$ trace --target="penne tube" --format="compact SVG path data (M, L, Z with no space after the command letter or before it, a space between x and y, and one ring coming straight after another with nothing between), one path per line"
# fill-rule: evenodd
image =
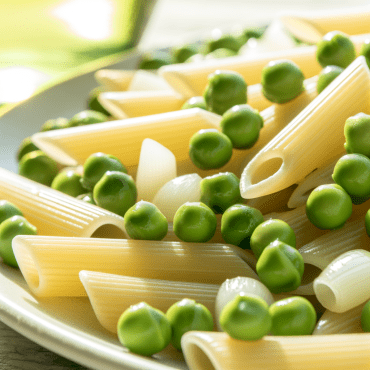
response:
M370 299L370 287L369 283L370 275L370 252L360 249L356 249L342 254L331 262L314 281L314 290L317 298L324 307L333 312L341 313L351 309Z
M364 57L359 57L348 67L315 99L299 114L250 161L242 173L240 184L241 194L245 199L253 198L276 192L299 182L312 171L331 162L343 152L343 144L345 140L343 127L347 118L360 112L370 113L370 72Z
M221 284L224 280L237 276L244 276L256 278L256 274L243 259L243 252L237 247L221 244L170 242L141 240L76 238L36 236L17 236L13 241L13 250L21 271L31 290L37 296L43 297L50 296L82 296L86 294L78 278L79 271L88 270L146 278L163 279L167 280Z
M361 315L364 305L362 304L352 309L342 313L336 313L326 310L319 320L312 334L315 335L338 334L355 333L363 333L361 326Z
M36 227L39 235L45 235L81 237L98 237L127 238L126 234L124 230L124 221L122 217L96 206L77 199L56 190L33 181L4 169L0 168L0 198L13 203L23 212L25 218Z
M208 308L215 318L215 312L214 307L219 285L200 283L191 283L142 278L100 273L89 271L80 271L79 276L88 296L96 316L102 326L113 333L117 333L117 322L122 313L132 305L144 301L148 304L164 312L165 312L175 303L185 298L192 299Z
M149 138L158 142L170 150L175 156L177 161L188 160L188 153L189 141L193 134L202 129L219 127L221 116L198 108L184 110L123 120L95 124L91 125L38 133L32 136L32 141L42 150L57 161L67 165L83 164L90 155L97 152L103 152L111 154L119 158L127 168L137 167L143 140Z
M247 370L264 369L285 370L289 369L300 370L333 370L346 370L350 369L363 370L369 370L369 362L368 349L370 345L370 334L325 335L321 336L267 336L257 341L245 341L233 339L225 333L189 331L183 335L181 343L184 356L187 364L191 370L231 370L240 369Z
M174 89L186 98L202 95L208 83L208 76L217 70L231 70L240 73L244 78L248 85L260 84L262 70L271 60L286 59L293 60L301 69L306 79L312 77L320 73L321 67L316 60L316 46L305 46L290 49L263 53L251 56L238 56L221 59L202 61L198 63L180 64L170 65L161 67L158 72ZM365 40L370 37L370 34L363 34L350 37L355 45L357 54Z
M137 70L118 70L102 69L97 71L96 71L94 76L98 83L103 84L104 89L108 91L124 91L128 89L131 82Z

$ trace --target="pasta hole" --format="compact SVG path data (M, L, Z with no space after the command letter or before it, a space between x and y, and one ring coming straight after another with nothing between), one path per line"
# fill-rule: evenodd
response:
M258 183L274 175L279 170L283 163L283 159L279 157L274 157L276 158L271 158L265 161L255 169L251 176L251 184L253 185Z
M187 348L188 358L191 359L191 368L195 370L216 370L216 369L212 362L205 352L197 345L193 343L188 343Z
M102 238L121 239L126 239L127 237L123 230L116 226L112 224L106 224L101 226L97 229L95 231L91 236L91 237L96 238Z
M315 288L315 292L317 297L319 301L322 305L330 310L332 308L336 305L336 296L332 289L327 285L325 283L316 281Z

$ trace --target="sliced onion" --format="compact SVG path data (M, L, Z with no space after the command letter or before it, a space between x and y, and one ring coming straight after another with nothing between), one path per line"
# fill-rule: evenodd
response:
M153 90L173 90L167 82L163 78L152 72L149 72L142 70L137 71L132 79L128 88L128 91L141 91L146 90L144 91Z
M145 139L142 144L136 179L136 184L138 192L138 201L143 200L151 202L160 188L169 181L175 178L177 174L175 155L168 149L159 143L151 139Z
M160 210L171 223L177 210L182 204L188 202L200 202L200 183L202 179L198 174L194 173L181 176L171 180L162 186L154 197L153 202Z

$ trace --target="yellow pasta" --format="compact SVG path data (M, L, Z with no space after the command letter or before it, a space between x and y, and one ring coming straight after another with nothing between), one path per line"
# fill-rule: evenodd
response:
M38 296L82 296L86 294L78 278L79 271L88 270L139 277L180 281L220 284L228 278L239 276L258 277L244 260L244 253L240 248L223 244L215 244L151 241L80 238L33 236L17 236L13 241L13 249L21 271L33 293Z
M1 168L0 169L0 199L4 199L13 203L19 207L27 220L37 228L39 235L53 235L83 237L100 237L125 238L126 234L124 230L124 225L123 218L113 213L91 204L76 199L63 193L40 184Z
M136 72L135 70L115 70L103 69L96 72L94 76L97 81L108 91L123 91L128 89L131 82Z
M186 362L191 370L231 370L240 369L247 370L264 369L285 370L289 369L300 370L346 370L350 369L363 370L369 370L370 360L368 354L368 349L370 345L370 334L350 334L340 335L267 337L257 341L245 341L232 339L226 333L206 332L194 332L185 333L182 339L182 347Z
M370 113L370 73L364 57L359 57L309 105L297 116L256 155L248 164L242 173L240 185L241 189L241 195L245 198L254 198L275 192L297 183L316 168L323 166L331 161L343 152L343 145L345 141L343 127L347 118L360 112Z

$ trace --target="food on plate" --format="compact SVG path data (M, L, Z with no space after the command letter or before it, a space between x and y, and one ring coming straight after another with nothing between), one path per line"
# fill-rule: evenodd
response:
M31 137L26 137L28 138L23 139L18 149L17 154L17 161L19 162L24 155L30 152L39 150L39 148L32 142Z
M98 123L104 122L108 120L108 117L104 114L103 113L92 110L85 110L81 112L80 112L75 115L69 120L68 125L70 127L80 126Z
M54 119L50 119L45 122L41 127L40 130L41 132L54 130L58 129L67 128L69 124L69 120L68 119L63 117L61 117Z
M370 149L368 144L370 139L370 115L360 111L360 112L347 118L344 125L344 132L345 140L344 147L347 153L358 153L370 157Z
M200 108L206 110L207 110L207 108L204 97L202 96L197 96L189 99L185 102L181 108L182 109Z
M9 218L17 215L19 216L23 216L23 214L21 210L14 204L6 200L0 200L0 224L4 221Z
M51 188L58 190L73 197L76 197L82 194L86 193L86 189L82 186L81 181L82 177L76 169L66 169L59 172L53 180L51 184Z
M320 93L341 73L344 69L338 66L332 65L328 65L319 73L317 83L317 92Z

